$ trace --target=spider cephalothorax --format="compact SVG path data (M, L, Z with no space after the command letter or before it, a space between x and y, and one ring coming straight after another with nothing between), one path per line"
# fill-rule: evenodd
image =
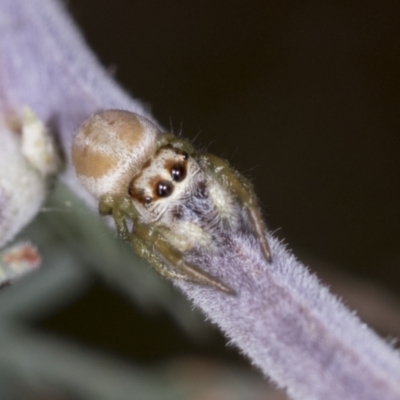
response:
M131 241L137 252L148 260L160 273L169 278L185 279L193 282L212 286L232 294L233 289L186 260L189 254L205 252L219 252L219 243L233 231L242 230L258 239L265 258L270 262L271 254L265 235L265 230L252 185L225 161L211 154L197 152L188 141L170 134L163 134L148 120L136 114L118 110L110 110L95 114L82 125L75 138L72 151L73 162L78 176L85 187L100 201L99 206L101 214L113 214L120 236ZM127 229L126 218L133 220L132 230Z
M137 209L141 209L142 218L144 222L150 223L157 219L164 213L166 208L171 208L176 203L180 202L182 198L189 189L193 177L199 172L199 168L193 162L189 157L188 153L180 149L175 148L171 145L165 145L158 148L153 157L147 160L139 174L133 178L130 183L128 191Z

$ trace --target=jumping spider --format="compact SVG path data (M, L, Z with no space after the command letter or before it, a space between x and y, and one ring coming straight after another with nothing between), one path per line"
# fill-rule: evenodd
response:
M130 112L118 110L107 110L93 115L82 124L73 142L72 158L78 177L89 192L99 200L99 210L102 215L113 215L119 235L124 239L130 241L137 253L148 260L160 274L170 279L183 279L199 284L208 285L228 293L233 293L232 288L184 259L187 255L194 252L218 252L219 239L227 233L242 229L252 233L257 239L266 260L271 262L271 251L265 236L265 228L252 185L225 161L211 154L199 152L186 140L171 134L163 134L146 118ZM132 230L128 229L127 218L133 222Z

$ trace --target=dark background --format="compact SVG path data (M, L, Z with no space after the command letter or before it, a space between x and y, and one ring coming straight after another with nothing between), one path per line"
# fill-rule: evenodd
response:
M226 158L255 183L269 228L302 258L313 257L347 271L356 278L372 280L394 292L400 292L400 159L400 1L224 1L70 0L67 5L90 45L101 61L129 93L149 104L155 117L165 128L180 131L214 153ZM177 347L167 350L157 343L158 328L177 336L173 324L163 320L150 320L138 314L135 329L126 326L126 316L135 311L116 295L99 286L71 310L48 322L51 327L72 332L79 336L143 359L166 355L185 347L185 339L179 339ZM91 326L105 323L96 319L95 307L99 300L115 332L103 338L87 332ZM137 334L138 326L153 344L142 355L143 344L128 346L118 339L119 331L128 330L128 334ZM79 312L90 313L95 322L73 327L73 321L79 319Z

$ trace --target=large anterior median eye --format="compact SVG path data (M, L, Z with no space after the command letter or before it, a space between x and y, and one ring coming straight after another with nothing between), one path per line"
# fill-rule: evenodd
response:
M186 176L186 168L183 164L179 163L176 163L171 169L171 173L172 179L176 182L180 182L184 180Z
M167 197L171 195L173 191L173 186L171 182L167 181L160 181L157 185L156 189L158 197Z

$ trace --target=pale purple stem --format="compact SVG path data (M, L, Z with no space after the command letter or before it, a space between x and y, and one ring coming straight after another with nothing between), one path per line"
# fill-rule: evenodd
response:
M236 346L256 365L294 399L344 399L381 400L400 399L400 355L347 309L274 238L269 238L274 261L270 265L264 260L256 242L238 236L232 238L232 245L222 256L213 256L204 267L235 289L239 294L235 297L207 288L183 282L175 282L200 309L219 326ZM73 134L82 121L97 110L111 108L127 109L152 118L143 106L127 96L99 65L85 45L68 17L58 4L49 0L0 0L0 107L2 112L17 111L27 104L57 132L68 159ZM95 205L73 176L72 167L68 164L65 179L76 193Z

